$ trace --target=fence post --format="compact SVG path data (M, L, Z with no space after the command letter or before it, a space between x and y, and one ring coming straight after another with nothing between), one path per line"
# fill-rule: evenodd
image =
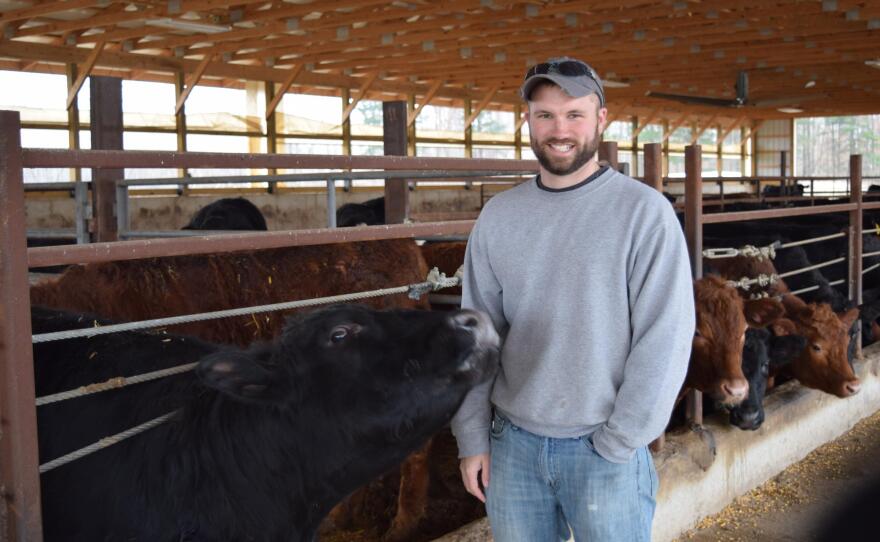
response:
M97 150L123 150L122 88L120 78L91 76L90 80L91 124L91 148ZM114 210L116 197L115 183L124 176L124 169L102 169L93 169L92 178L92 209L94 220L93 238L94 242L117 241L117 223Z
M862 271L863 267L863 234L862 183L862 155L850 155L850 202L856 204L857 208L849 213L850 225L849 229L850 235L848 297L857 305L861 305L863 281ZM859 331L856 337L856 356L861 358L861 326L857 326Z
M20 140L20 116L18 112L0 111L0 218L0 287L0 408L0 491L3 501L0 511L0 539L7 541L42 541L35 396L32 354L29 291L27 268L25 209Z
M690 145L685 148L685 235L691 258L692 274L695 279L702 277L702 200L701 145ZM695 390L687 395L687 419L693 424L702 425L703 421L702 402L702 393Z
M598 159L601 160L607 161L613 170L619 170L618 155L618 143L615 141L602 141L599 146L598 155Z
M662 145L659 143L644 144L643 152L644 154L644 183L662 193L663 189L662 180ZM657 439L650 444L651 451L656 453L662 450L665 444L665 433L660 435Z
M384 155L407 156L407 103L402 101L383 102L383 125ZM406 179L386 179L384 192L385 196L385 204L386 224L403 223L409 215L409 197Z

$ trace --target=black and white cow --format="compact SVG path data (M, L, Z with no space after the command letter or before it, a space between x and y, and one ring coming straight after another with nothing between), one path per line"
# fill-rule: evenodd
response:
M321 518L344 496L400 462L447 423L471 387L492 378L497 367L499 339L487 317L479 312L376 311L357 306L340 306L309 313L292 320L274 343L254 345L246 350L229 349L190 338L154 332L126 332L34 345L36 392L40 396L104 380L197 361L195 372L39 407L38 416L41 463L174 410L171 420L125 441L41 475L45 537L49 541L83 541L276 540L313 541ZM95 325L90 317L34 307L32 314L34 334Z

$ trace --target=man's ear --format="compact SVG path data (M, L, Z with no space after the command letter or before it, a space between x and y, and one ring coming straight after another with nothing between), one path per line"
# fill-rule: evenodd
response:
M200 360L196 368L196 375L204 385L214 389L236 400L252 402L263 402L278 398L283 377L266 367L249 351L224 350L208 355Z

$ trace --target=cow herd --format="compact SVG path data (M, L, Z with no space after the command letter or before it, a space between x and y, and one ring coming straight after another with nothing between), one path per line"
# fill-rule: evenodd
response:
M37 395L54 393L95 382L184 363L198 363L195 373L44 407L38 411L41 462L167 412L176 412L170 421L135 438L45 474L42 479L47 540L141 539L146 540L282 539L311 540L326 514L340 526L356 523L351 500L329 512L345 496L399 464L409 452L418 451L400 472L399 497L380 527L387 541L414 539L427 510L430 451L441 446L423 443L442 429L470 386L493 376L499 340L482 315L474 312L429 310L427 302L400 295L369 300L370 309L347 306L294 314L265 313L185 324L172 328L42 344L34 349ZM731 286L744 272L777 274L847 253L845 238L780 250L775 261L751 259L704 260L705 277L694 281L696 324L691 361L682 393L694 388L728 412L731 425L754 431L764 423L763 400L767 388L788 378L842 398L858 393L860 384L853 370L854 336L870 342L880 328L873 319L856 328L859 311L829 282L846 275L845 264L794 276L765 288L770 297L754 299L755 288L747 291ZM405 239L73 266L53 280L31 288L33 333L92 326L104 320L131 321L324 296L422 282L431 266L451 275L463 261L465 243L416 244ZM721 247L791 241L840 231L842 219L826 218L706 226L704 245ZM809 279L821 287L800 297L789 294ZM865 274L866 300L875 298L873 274ZM205 210L213 229L232 229ZM373 200L362 210L375 217L380 206ZM861 307L863 316L880 313L868 302ZM355 224L372 222L349 211Z

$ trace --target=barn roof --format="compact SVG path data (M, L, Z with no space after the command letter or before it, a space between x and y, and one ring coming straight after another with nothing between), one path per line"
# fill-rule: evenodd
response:
M876 0L449 0L137 0L0 0L0 69L63 72L66 63L76 63L85 72L135 79L172 81L176 72L199 84L242 86L245 80L272 81L298 92L340 95L340 88L351 88L353 97L400 99L415 93L417 102L462 104L467 97L477 110L486 106L511 110L519 101L516 91L526 68L551 56L570 55L589 61L606 81L609 106L616 117L631 115L674 122L685 116L738 120L788 117L780 107L799 108L796 117L880 113L880 3ZM735 102L741 72L749 79L744 105L710 105L649 96L648 92L713 98Z

